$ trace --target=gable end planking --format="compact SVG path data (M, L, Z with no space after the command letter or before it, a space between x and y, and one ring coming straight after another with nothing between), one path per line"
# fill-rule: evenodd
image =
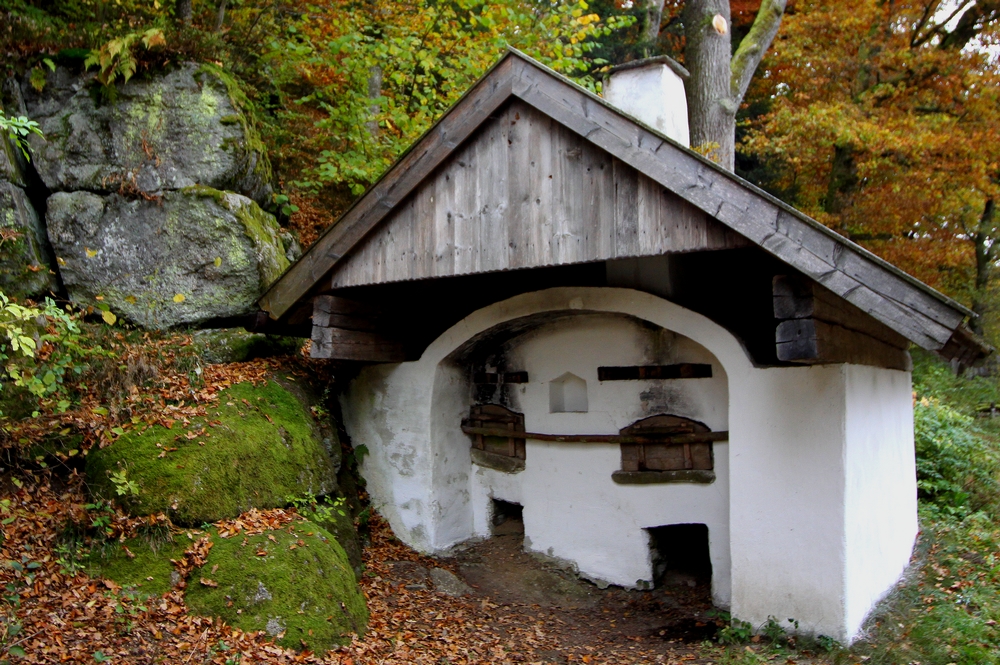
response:
M498 113L364 239L334 269L328 287L341 288L409 280L712 249L727 249L750 245L748 241L682 199L524 103L516 101Z

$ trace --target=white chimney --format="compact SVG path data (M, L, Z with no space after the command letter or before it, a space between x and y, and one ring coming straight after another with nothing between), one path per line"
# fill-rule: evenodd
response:
M611 68L604 81L603 96L605 100L625 113L636 118L685 146L689 146L689 127L684 82L689 76L688 70L668 56L660 56L631 62Z

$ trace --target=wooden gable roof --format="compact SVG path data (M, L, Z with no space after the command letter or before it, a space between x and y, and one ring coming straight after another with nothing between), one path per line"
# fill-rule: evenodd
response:
M607 104L602 99L512 49L373 185L261 298L258 304L275 320L310 294L351 286L689 251L755 245L918 345L951 356L983 355L985 348L962 325L971 311L747 182Z

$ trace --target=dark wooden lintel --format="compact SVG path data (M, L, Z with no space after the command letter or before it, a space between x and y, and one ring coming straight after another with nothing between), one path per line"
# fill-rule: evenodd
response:
M598 367L598 381L646 380L653 379L679 379L712 378L712 368L711 364L689 363L682 364L635 366L610 366Z
M528 383L528 373L525 371L517 371L515 372L478 372L474 373L473 382L476 384L519 384Z
M462 431L467 434L474 435L529 439L558 443L642 444L680 445L695 443L705 443L721 441L728 441L729 435L727 431L665 435L649 435L645 436L631 435L600 435L584 434L558 435L527 432L518 432L500 428L478 427L473 427L463 424Z
M658 471L629 471L619 470L612 473L612 479L616 484L629 485L662 484L686 483L709 484L715 481L716 476L713 470L680 470Z

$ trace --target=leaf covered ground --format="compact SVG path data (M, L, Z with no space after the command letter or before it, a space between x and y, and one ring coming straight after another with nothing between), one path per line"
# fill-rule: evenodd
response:
M715 646L664 644L663 640L624 640L606 636L565 644L558 614L535 606L495 603L486 598L455 598L429 590L407 590L406 584L393 579L390 562L409 561L438 568L447 564L421 557L394 538L384 522L375 516L371 523L371 545L365 549L365 571L361 584L372 615L366 635L322 657L277 647L263 633L245 633L210 618L193 616L186 607L180 586L160 596L145 596L139 588L123 588L111 581L87 577L81 560L65 546L72 530L87 527L95 512L87 505L81 476L71 476L68 483L49 469L5 478L3 540L0 554L6 563L0 570L0 583L4 587L2 659L27 663L211 663L220 665L259 663L401 664L486 663L607 663L814 662L804 654L786 655L739 646L736 661ZM214 526L231 536L287 528L301 519L293 510L276 510L252 512ZM207 556L203 532L175 528L176 536L190 545L175 567L188 585L203 583L190 574ZM150 526L150 520L129 518L115 512L107 525L116 537L136 535Z

